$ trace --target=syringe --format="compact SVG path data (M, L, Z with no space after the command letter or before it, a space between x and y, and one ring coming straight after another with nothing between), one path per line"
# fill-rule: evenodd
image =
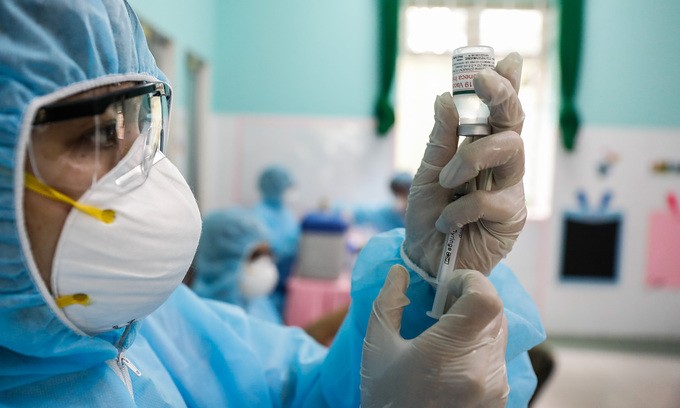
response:
M449 291L448 284L452 279L463 229L465 227L461 227L447 234L438 271L437 280L437 285L432 310L425 313L430 317L438 319L444 314L444 310Z
M449 292L449 283L454 275L455 265L462 236L464 225L446 235L446 240L443 247L437 278L437 285L432 310L425 313L430 317L438 319L445 313L445 307ZM481 170L478 179L482 181L479 188L489 190L492 179L492 170ZM474 140L478 140L477 136Z

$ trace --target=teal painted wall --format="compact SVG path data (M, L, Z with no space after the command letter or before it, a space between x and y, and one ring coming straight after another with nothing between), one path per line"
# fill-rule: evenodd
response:
M175 0L130 0L139 14L176 42L179 51L190 50L205 58L212 67L212 100L215 111L223 113L361 116L371 116L373 102L377 89L377 2L362 0L267 0L249 1L227 0L197 0L190 2ZM639 0L586 0L586 16L580 90L578 96L584 126L625 126L680 127L680 81L678 77L680 62L680 26L676 20L680 13L680 2L675 0L658 0L652 3ZM177 59L185 57L178 51ZM174 88L182 90L181 82Z
M190 1L172 0L128 0L139 17L151 22L155 28L175 42L180 48L190 49L206 59L212 57L216 48L216 39L214 33L215 29L214 22L216 0L194 0Z
M212 65L215 57L217 38L215 34L216 30L215 5L217 0L194 0L190 1L172 0L127 0L143 22L150 25L163 36L170 39L174 44L175 76L173 84L173 105L184 107L188 104L187 93L182 91L186 88L188 75L185 62L188 52L196 55L208 64Z
M215 107L219 112L359 116L371 116L372 102L377 91L377 11L375 2L363 0L283 0L234 1L218 1L218 34L215 67Z
M653 1L631 0L598 0L586 2L586 22L584 36L583 61L580 92L578 98L584 124L601 126L680 127L680 23L680 2L676 0L657 0Z

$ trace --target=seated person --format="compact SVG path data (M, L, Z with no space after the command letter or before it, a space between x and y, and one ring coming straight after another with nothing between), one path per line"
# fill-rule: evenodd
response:
M199 296L227 302L243 307L251 315L271 322L282 323L281 316L269 298L278 280L278 273L272 255L265 228L249 211L238 208L231 208L226 210L216 211L206 216L203 222L203 227L194 263L194 279L191 287Z

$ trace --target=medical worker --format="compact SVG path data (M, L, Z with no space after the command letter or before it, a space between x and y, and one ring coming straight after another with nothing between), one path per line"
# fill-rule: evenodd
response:
M296 259L301 231L300 224L289 206L292 201L291 197L296 193L294 178L286 167L279 165L271 165L262 170L258 178L258 188L262 199L254 206L253 210L256 215L266 226L279 273L279 280L271 298L281 313L285 303L286 285Z
M408 200L409 190L411 186L413 177L409 172L398 172L391 178L389 187L393 197L393 202L389 204L374 208L359 208L354 211L353 216L353 224L364 227L376 232L381 232L388 231L395 228L403 228Z
M267 239L266 229L249 210L234 207L213 212L204 217L202 232L194 262L195 278L191 286L199 296L231 303L242 307L251 315L270 322L282 324L281 316L269 297L278 282L278 271L272 257L271 249Z
M475 90L491 107L494 135L456 150L456 113L449 94L438 97L435 106L436 121L423 162L411 189L405 229L376 237L362 253L354 272L351 311L328 351L299 329L270 324L248 316L240 307L200 298L181 283L200 239L201 220L194 197L180 173L163 154L172 91L151 57L140 24L127 2L112 0L7 0L0 2L0 250L0 404L7 406L226 407L299 406L316 407L451 406L524 407L536 385L525 352L544 337L534 304L500 260L508 253L524 222L526 212L521 185L524 152L518 134L524 117L515 92L521 61L516 54L478 75ZM449 287L455 302L438 322L424 315L432 303L434 278L444 232L460 224L467 224L457 263L460 268ZM450 188L465 182L473 184L478 169L492 167L495 174L493 190L470 194L450 204Z

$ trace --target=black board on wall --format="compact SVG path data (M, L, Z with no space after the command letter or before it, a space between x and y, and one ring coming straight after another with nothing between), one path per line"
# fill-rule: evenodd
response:
M619 239L622 221L620 214L598 214L571 212L565 212L563 220L563 236L562 253L560 269L560 278L564 280L588 280L604 282L616 282L618 271Z

